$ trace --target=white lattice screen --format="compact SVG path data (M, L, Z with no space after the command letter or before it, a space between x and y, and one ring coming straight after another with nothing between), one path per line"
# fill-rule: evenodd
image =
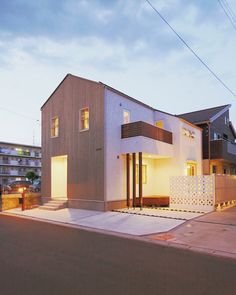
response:
M199 210L213 210L215 202L215 182L214 175L204 175L200 176L175 176L170 178L170 207L178 209Z

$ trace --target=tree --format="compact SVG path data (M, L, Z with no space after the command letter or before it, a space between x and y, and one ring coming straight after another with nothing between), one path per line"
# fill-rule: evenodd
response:
M34 180L38 178L38 177L34 171L28 171L25 177L33 182Z

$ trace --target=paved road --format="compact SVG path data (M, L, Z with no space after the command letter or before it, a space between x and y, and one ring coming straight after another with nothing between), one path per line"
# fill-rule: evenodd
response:
M55 225L8 216L0 216L0 295L38 295L69 295L104 294L114 295L118 294L171 295L196 295L231 295L236 294L236 261L228 258L220 258L150 243L143 241L129 239Z

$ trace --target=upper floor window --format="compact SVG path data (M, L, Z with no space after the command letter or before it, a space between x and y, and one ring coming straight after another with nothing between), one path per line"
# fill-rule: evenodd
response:
M214 132L214 136L213 134L214 138L213 136L214 140L221 139L221 134L217 132Z
M58 117L54 117L53 119L52 117L51 124L51 137L58 137L59 135L59 121Z
M123 112L123 123L126 124L130 123L130 111L124 109Z
M163 120L160 120L158 121L155 122L156 127L163 129Z
M223 139L228 140L228 135L224 133L223 134Z
M84 108L80 110L80 131L84 131L89 129L89 108L87 107L88 108Z

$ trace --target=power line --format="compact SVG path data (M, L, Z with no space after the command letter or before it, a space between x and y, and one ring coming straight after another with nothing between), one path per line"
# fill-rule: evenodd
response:
M226 0L222 0L227 8L234 22L236 22L236 16L234 12L227 1Z
M146 0L146 1L150 6L159 16L168 26L181 41L190 51L202 64L223 86L226 89L235 97L236 97L236 93L227 86L221 79L218 75L214 73L214 72L200 57L187 43L177 32L168 22L162 15L152 4L149 0Z
M0 107L0 109L1 109L8 112L12 113L12 114L26 118L26 119L36 121L38 124L40 120L35 118L30 117L30 116L19 113L8 109L3 107Z
M218 0L218 2L220 5L225 14L231 23L234 29L236 30L236 26L234 22L235 17L233 12L226 1L224 2L220 0ZM228 13L227 11L228 9Z

